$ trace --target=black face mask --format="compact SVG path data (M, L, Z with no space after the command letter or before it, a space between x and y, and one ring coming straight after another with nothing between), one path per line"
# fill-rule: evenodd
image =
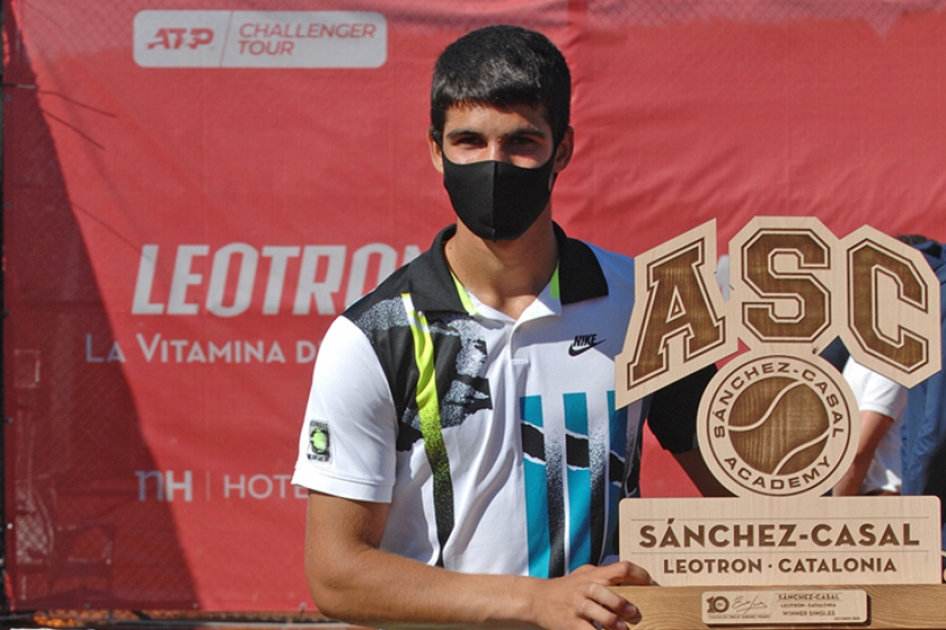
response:
M444 184L456 213L461 221L476 235L487 240L514 240L523 234L535 221L545 208L551 196L550 178L554 164L554 152L544 165L536 168L522 168L509 163L497 161L483 161L466 164L452 163L443 155Z

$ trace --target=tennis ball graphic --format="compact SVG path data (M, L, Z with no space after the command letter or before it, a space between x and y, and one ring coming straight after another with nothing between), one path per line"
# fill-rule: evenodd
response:
M792 474L811 466L824 450L830 433L830 422L827 411L818 394L803 382L791 378L773 377L758 381L748 386L734 403L729 426L732 447L745 463L758 471L772 475Z
M321 428L316 428L312 433L310 439L312 447L316 453L326 453L328 446L328 436Z

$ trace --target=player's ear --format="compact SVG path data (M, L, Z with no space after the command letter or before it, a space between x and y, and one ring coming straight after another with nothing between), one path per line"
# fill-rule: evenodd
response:
M555 163L553 167L553 173L560 173L569 164L573 154L574 148L574 130L570 125L566 130L561 141L558 146L554 157Z
M429 128L427 132L427 138L432 162L436 170L441 174L443 174L443 159L442 146L435 141L432 128Z

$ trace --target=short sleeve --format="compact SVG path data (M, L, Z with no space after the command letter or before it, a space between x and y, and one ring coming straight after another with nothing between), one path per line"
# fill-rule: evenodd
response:
M664 387L652 395L647 421L652 432L663 448L673 453L683 453L698 447L696 432L696 420L702 395L708 384L717 371L716 365L710 365Z
M397 423L389 386L376 355L367 337L348 319L340 317L333 322L320 345L315 364L312 382L299 442L299 448L292 483L312 490L356 500L375 502L390 502L395 479Z
M906 405L908 392L907 388L849 358L843 373L846 380L851 383L858 397L858 406L861 411L872 411L897 420L902 414Z

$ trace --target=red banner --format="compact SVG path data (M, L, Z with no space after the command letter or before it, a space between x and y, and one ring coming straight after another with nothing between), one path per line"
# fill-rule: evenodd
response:
M311 2L285 0L263 12L247 0L4 1L4 165L6 498L8 590L15 609L54 607L288 610L311 604L303 573L304 496L289 484L313 361L322 335L335 315L398 266L418 254L454 215L425 146L430 70L438 53L460 34L487 23L510 22L542 30L564 50L574 76L575 159L557 183L553 213L569 234L632 256L715 217L722 253L730 237L754 215L815 215L839 237L866 223L889 233L919 232L946 239L946 17L942 2L718 0L688 3L587 1L338 2L313 11ZM642 487L651 495L693 493L680 476L661 476L663 456L647 452Z

